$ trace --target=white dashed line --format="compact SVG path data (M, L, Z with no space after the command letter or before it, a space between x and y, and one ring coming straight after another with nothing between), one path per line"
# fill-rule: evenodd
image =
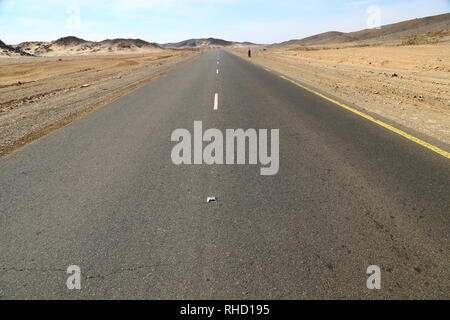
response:
M216 93L214 99L214 110L218 110L218 93Z
M217 69L216 72L216 74L219 74L219 69Z

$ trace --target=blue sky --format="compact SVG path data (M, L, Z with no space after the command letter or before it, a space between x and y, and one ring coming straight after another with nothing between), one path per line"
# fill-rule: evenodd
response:
M415 18L450 12L450 0L288 0L0 0L0 39L9 44L15 44L23 41L54 40L63 36L73 35L89 40L100 40L119 37L140 38L149 41L162 43L180 41L190 38L213 37L236 41L250 41L258 43L270 43L301 38L318 33L332 30L349 32L366 28L369 16L367 12L368 7L375 5L381 9L381 24L387 24Z

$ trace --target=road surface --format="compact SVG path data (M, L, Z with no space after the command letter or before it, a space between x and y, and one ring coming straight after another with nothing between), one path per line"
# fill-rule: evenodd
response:
M450 255L449 250L450 164L448 159L344 109L226 51L215 50L91 114L31 144L0 160L0 297L4 299L122 299L324 299L449 298ZM203 128L232 129L280 129L280 170L276 176L260 176L260 165L174 165L171 159L173 130L183 128L193 131L194 120L203 121ZM381 290L368 290L366 270L371 264L381 267ZM81 290L68 290L66 270L72 264L81 268ZM217 202L205 203L210 196L219 198Z

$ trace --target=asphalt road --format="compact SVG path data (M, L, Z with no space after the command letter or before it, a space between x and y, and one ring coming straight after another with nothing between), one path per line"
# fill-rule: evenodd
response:
M323 299L449 298L450 260L449 244L450 182L450 161L445 158L302 89L287 81L227 52L213 51L95 112L0 160L0 297L4 299L70 299L111 298L180 299ZM274 176L260 176L260 165L173 165L170 154L174 145L170 138L174 129L183 128L193 131L194 120L202 120L204 128L231 129L280 129L280 172ZM368 290L366 269L371 265L381 266L382 290ZM68 265L79 265L82 275L82 290L67 290ZM207 196L218 196L219 202L206 204ZM214 95L218 93L218 110L214 110Z

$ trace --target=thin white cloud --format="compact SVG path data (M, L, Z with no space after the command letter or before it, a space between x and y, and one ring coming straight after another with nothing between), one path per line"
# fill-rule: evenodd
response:
M270 43L296 39L327 31L354 31L366 28L367 13L364 7L375 4L381 8L382 24L392 23L414 18L450 12L450 0L398 0L389 2L376 0L348 0L336 1L314 0L94 0L0 0L0 39L8 43L14 43L31 40L54 40L60 36L74 35L91 40L101 40L105 38L124 37L132 37L141 38L148 41L171 42L192 38L212 36L229 40ZM69 15L66 10L71 4L81 8L81 23L77 29L68 29L66 23ZM335 9L337 14L331 14Z

